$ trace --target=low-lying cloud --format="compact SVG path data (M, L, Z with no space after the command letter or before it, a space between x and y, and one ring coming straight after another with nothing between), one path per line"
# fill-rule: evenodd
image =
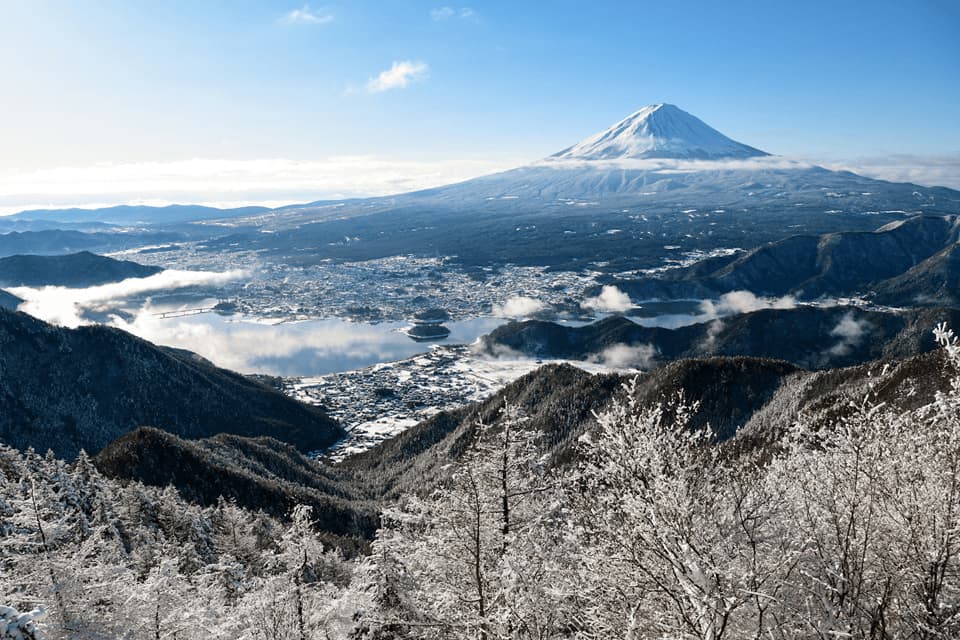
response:
M374 362L395 360L413 355L423 348L405 336L382 326L334 320L295 322L276 324L226 321L218 317L170 319L163 319L145 309L130 320L115 316L110 324L154 343L190 350L212 361L218 366L245 373L262 372L278 375L303 375L305 371L324 373L334 370L348 370L366 366Z
M702 353L709 354L713 353L717 345L717 339L725 327L724 321L718 318L710 323L706 334L700 344L699 349Z
M848 312L841 319L835 327L831 330L830 335L839 338L838 342L829 349L829 355L841 357L848 355L852 350L861 344L871 325L865 320L859 320L854 317L852 312Z
M591 357L589 361L615 368L649 369L653 366L657 351L656 346L649 344L629 345L625 344L617 344L606 348L601 352Z
M485 340L481 338L472 344L470 348L472 354L479 357L491 357L496 359L509 360L530 360L529 356L520 351L503 344L493 341Z
M701 313L708 318L712 318L741 313L748 313L765 309L794 309L797 305L796 299L792 296L775 297L771 298L758 296L747 290L738 290L721 295L718 300L704 300L701 304Z
M471 159L440 161L397 160L385 157L356 155L331 157L304 161L281 158L266 158L245 160L202 158L165 162L150 162L55 168L35 170L0 170L0 216L24 210L76 206L88 208L127 204L160 206L185 202L224 207L258 204L272 207L315 200L388 195L439 186L507 169L523 162L518 159L496 161Z
M717 160L695 160L660 158L636 159L589 160L573 159L555 159L547 158L534 164L538 166L560 168L578 168L587 167L615 169L652 171L662 173L688 173L723 170L742 170L747 171L793 169L807 169L816 166L809 161L793 159L777 156L765 156L756 158Z
M868 177L897 182L908 182L928 186L944 186L960 190L960 155L953 154L933 155L892 154L884 157L865 157L841 160L828 160L799 157L769 156L743 159L713 160L649 159L586 160L566 159L545 159L538 162L538 166L561 168L589 167L651 171L665 174L728 170L756 171L794 169L800 170L821 167L833 170L849 171Z
M493 305L492 314L497 317L510 318L524 318L534 315L543 310L546 306L543 302L534 298L523 296L513 296L501 304Z
M867 157L845 161L823 162L823 166L831 169L851 171L868 177L877 178L894 182L908 182L928 186L944 186L960 190L960 155L935 155L927 156L907 154L893 154L888 156L878 157Z
M627 311L634 306L629 296L614 285L604 285L599 295L585 299L581 305L584 309L593 310L599 312L622 313Z
M6 289L24 301L18 308L22 311L48 322L62 326L73 328L87 323L83 317L83 311L103 307L108 304L121 301L129 297L153 292L168 291L197 286L217 286L248 277L250 272L243 270L233 270L226 272L216 272L173 270L167 270L144 278L131 278L118 282L84 288L72 288L59 286L33 287L15 287Z
M122 310L126 298L154 292L170 293L184 287L208 285L215 286L248 276L243 270L224 273L166 271L149 277L83 289L56 287L33 288L21 287L16 289L25 302L20 309L46 321L69 327L92 323L83 313L93 311L103 317L103 324L121 329L156 344L192 351L222 367L242 372L261 372L276 375L302 375L306 372L322 373L355 369L375 363L406 358L421 352L423 347L388 325L370 325L333 319L299 322L270 323L227 319L215 314L176 318L162 317L158 314L170 308L136 301L133 309Z

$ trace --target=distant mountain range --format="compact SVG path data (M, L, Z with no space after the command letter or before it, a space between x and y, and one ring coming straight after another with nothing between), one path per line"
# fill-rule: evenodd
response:
M88 287L131 278L143 278L163 271L162 267L142 265L135 262L118 260L86 251L72 254L52 256L46 255L16 255L0 259L0 286L11 287L25 286L36 287L51 285L69 287Z
M91 209L74 208L58 209L42 209L26 210L4 218L0 218L0 222L52 222L68 224L88 224L92 221L103 224L116 225L171 225L232 216L247 216L268 211L267 207L252 206L226 209L188 204L184 205L150 206L140 205L122 205Z
M944 188L892 183L779 158L724 136L695 117L671 105L655 105L640 110L610 128L532 165L447 186L388 197L318 202L281 208L252 217L228 219L233 232L208 244L210 250L225 251L238 245L260 250L265 258L301 263L331 258L359 260L411 253L452 256L466 264L535 264L568 269L588 269L612 272L660 266L667 259L718 248L750 248L794 234L816 235L840 231L869 231L913 215L948 215L960 211L960 192Z
M202 438L223 432L247 436L270 436L307 451L325 448L343 436L344 430L318 408L305 405L241 375L218 368L192 353L159 347L117 329L91 325L72 330L55 327L27 315L0 309L0 441L18 448L52 449L58 456L73 457L82 448L93 455L116 438L141 426L154 426L183 437Z
M385 197L321 201L269 210L218 210L200 207L116 208L100 212L24 212L18 218L89 220L91 215L105 222L144 225L148 230L204 239L201 250L220 253L255 249L264 260L288 264L308 264L328 259L361 260L408 254L453 256L460 264L534 264L566 269L616 272L661 266L665 261L719 248L752 248L794 234L817 235L840 231L870 231L912 215L948 215L960 212L960 192L944 188L892 183L779 158L729 138L682 109L664 104L645 107L605 130L540 161L505 172L431 189ZM81 248L78 238L47 238L45 246ZM5 245L0 235L0 256Z
M960 219L956 216L919 216L889 224L873 232L843 232L814 236L792 236L743 253L703 260L688 267L673 269L646 278L606 280L630 295L634 300L708 298L732 291L747 290L759 295L782 296L786 294L810 300L828 296L865 296L884 304L899 306L960 304L960 261L957 256L960 237Z
M621 346L640 348L630 361L622 362L644 368L683 358L711 356L746 356L784 360L807 369L824 369L855 365L882 358L903 358L934 349L932 330L940 322L960 327L960 310L933 308L889 312L869 311L854 307L821 307L801 306L793 309L769 309L736 315L673 329L641 326L622 316L613 316L588 325L575 327L535 320L506 324L482 338L482 347L490 353L501 354L505 349L532 357L603 361L606 357L629 358L629 352L611 354L608 350Z
M131 232L110 231L86 232L70 229L48 229L36 231L16 231L0 234L0 256L8 256L22 254L42 254L55 255L86 250L101 253L148 245L158 245L187 240L187 235L179 231L159 230Z

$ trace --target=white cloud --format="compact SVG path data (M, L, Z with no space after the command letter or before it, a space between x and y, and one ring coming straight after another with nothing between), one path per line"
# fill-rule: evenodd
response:
M819 166L833 170L847 170L864 176L896 182L909 182L929 186L945 186L960 190L960 155L927 156L903 154L896 154L883 157L870 157L848 160L821 160L805 157L770 156L744 159L726 160L631 159L619 160L595 160L545 159L538 162L538 166L550 166L560 168L589 166L620 169L653 171L666 174L677 174L721 170L760 170L807 169Z
M383 71L377 76L368 80L366 88L369 93L378 93L395 89L406 88L411 82L423 80L427 77L429 66L423 62L405 60L403 61L394 61L389 69Z
M312 10L309 5L305 4L301 9L293 9L280 18L281 22L287 24L305 24L320 25L332 23L335 18L333 14L323 10Z
M270 206L317 200L386 195L443 185L506 169L521 163L519 159L498 162L481 160L403 161L377 156L341 156L308 161L273 158L243 160L200 158L168 162L152 162L52 168L32 171L0 170L0 216L27 209L84 206L89 208L119 204L161 205L186 202L216 206L238 206L261 203Z
M704 171L729 170L761 170L802 169L814 167L815 163L802 159L793 159L777 156L767 156L754 158L729 160L691 160L669 159L624 159L602 160L558 159L545 158L534 165L559 168L580 167L594 167L618 169L656 171L662 173L690 173Z
M166 270L145 278L131 278L119 282L84 288L72 288L56 286L38 287L21 287L7 288L12 293L25 301L17 309L45 321L67 327L76 327L86 323L82 316L84 310L97 308L136 295L158 291L167 291L202 285L215 286L247 277L250 272L243 270L234 270L220 273L214 272L175 270Z
M435 8L430 11L430 18L435 21L443 21L451 18L456 15L456 11L452 7L446 6Z
M717 339L719 335L725 327L723 320L718 318L710 323L707 333L699 346L699 350L705 355L709 355L715 351Z
M318 363L328 359L338 359L350 366L353 360L374 361L404 357L409 354L395 352L397 334L375 326L335 321L271 324L240 321L221 322L216 319L160 319L147 307L131 319L114 318L110 324L156 344L186 349L195 352L222 367L241 372L259 371L284 375L290 375L303 371L297 365L283 362L307 351Z
M458 9L448 6L442 6L431 10L430 15L431 19L438 22L448 20L454 18L458 18L467 20L476 18L476 11L469 7L463 7Z
M470 346L470 350L473 355L479 357L490 357L503 360L529 360L530 358L522 352L505 345L495 342L479 339Z
M858 320L854 318L852 312L847 312L838 323L831 331L830 335L840 338L838 342L829 349L830 354L836 356L844 356L850 353L850 351L861 343L870 326L866 320Z
M701 313L709 318L741 313L748 313L764 309L791 309L797 307L796 299L792 296L786 296L778 298L771 298L759 297L749 291L742 290L725 293L717 300L704 300L701 304Z
M514 318L528 317L537 313L545 308L545 304L537 299L523 296L513 296L502 304L494 305L492 312L495 317Z
M584 300L581 306L586 309L590 309L601 312L623 313L634 307L629 296L614 285L604 285L599 295L595 297Z
M928 156L905 154L894 154L889 156L879 157L868 157L850 160L824 163L825 167L837 170L847 170L866 176L896 182L908 182L928 186L943 186L960 190L960 155L942 155Z
M657 350L652 344L631 345L623 344L616 344L605 349L600 353L591 357L590 361L605 365L614 368L627 368L650 369L653 365Z

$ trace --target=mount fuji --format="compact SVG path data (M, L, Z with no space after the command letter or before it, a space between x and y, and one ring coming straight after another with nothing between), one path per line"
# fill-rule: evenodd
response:
M663 103L644 107L607 129L549 157L558 160L597 160L650 159L655 158L713 160L760 157L770 155L765 152L732 140L694 116L673 105Z
M539 161L523 167L446 186L395 196L309 203L222 221L234 233L209 243L211 250L226 251L238 244L256 249L266 258L305 263L329 259L362 260L401 254L445 256L465 265L532 264L555 268L617 271L654 268L718 249L750 249L789 235L872 230L917 214L942 215L960 213L960 192L945 188L893 183L782 158L731 139L674 105L660 104L645 107L603 131Z

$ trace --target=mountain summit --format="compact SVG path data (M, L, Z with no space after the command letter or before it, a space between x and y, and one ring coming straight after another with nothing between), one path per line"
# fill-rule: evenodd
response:
M670 104L658 104L642 108L609 128L549 157L558 160L608 160L631 159L696 159L703 160L738 159L770 155L765 152L732 140L694 116Z

